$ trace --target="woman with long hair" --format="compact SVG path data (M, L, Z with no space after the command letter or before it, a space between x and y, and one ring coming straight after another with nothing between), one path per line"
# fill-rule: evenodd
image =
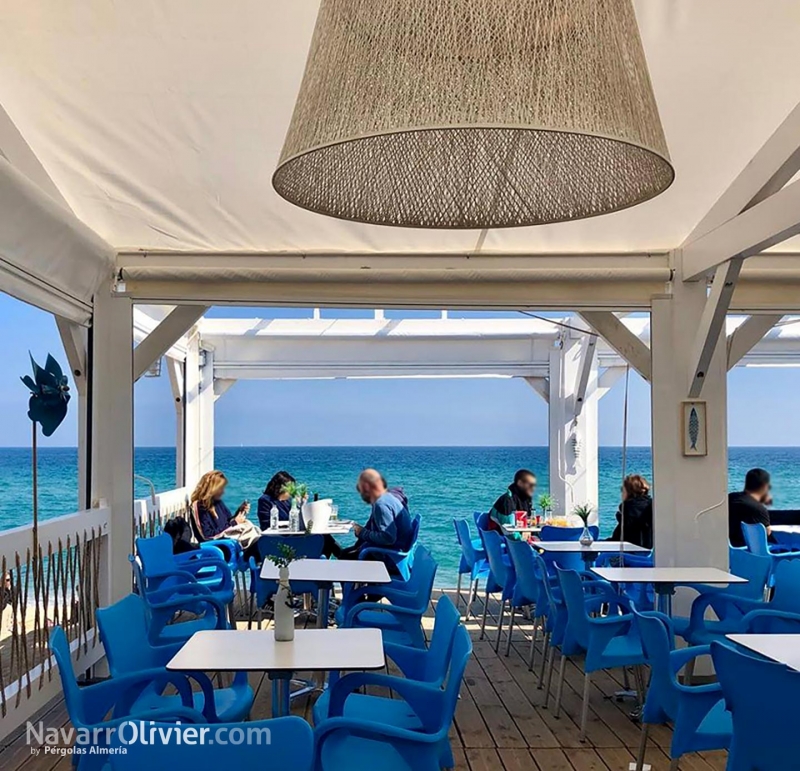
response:
M615 541L623 540L649 549L653 548L653 503L650 494L650 486L648 482L642 475L632 474L625 477L622 487L622 502L616 516L618 523L610 540Z
M274 474L267 484L262 495L258 498L257 513L259 524L262 530L267 530L270 526L270 517L273 506L277 507L280 521L288 521L291 506L290 497L285 487L289 484L296 481L294 477L286 471L281 470Z
M250 507L249 503L245 500L233 515L223 500L228 481L225 475L221 471L215 470L206 473L201 477L191 496L191 501L199 540L210 540L222 537L233 537L226 534L227 530L238 525L242 525L246 522Z

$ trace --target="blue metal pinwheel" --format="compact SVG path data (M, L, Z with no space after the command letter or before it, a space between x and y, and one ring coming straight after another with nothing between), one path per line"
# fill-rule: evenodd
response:
M41 368L31 356L31 361L33 372L33 379L29 374L21 377L22 382L28 387L31 393L29 401L28 417L41 425L44 436L51 436L67 415L67 406L70 399L68 380L57 361L48 353L45 366Z

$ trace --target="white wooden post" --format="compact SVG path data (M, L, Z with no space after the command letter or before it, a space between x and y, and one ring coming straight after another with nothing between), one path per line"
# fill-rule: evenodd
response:
M598 491L598 409L599 395L597 387L598 377L596 357L588 365L588 377L581 402L576 401L580 394L585 351L585 340L571 338L565 334L562 347L554 349L550 354L549 399L549 490L555 501L555 511L569 514L576 505L591 503L595 509L590 520L593 524L597 521Z
M189 339L185 364L185 402L184 406L186 427L185 434L186 484L189 488L194 486L202 474L214 468L214 393L213 370L213 352L201 350L199 334L192 334Z
M723 326L704 376L702 398L706 403L708 455L703 457L686 457L683 453L682 402L687 401L693 356L693 346L706 303L707 295L705 282L685 283L676 276L671 296L653 298L651 321L652 390L652 436L655 510L654 517L656 564L660 566L714 566L726 568L728 564L727 511L728 472L727 467L727 414L726 349ZM710 511L697 517L705 508Z
M95 294L92 336L91 385L92 437L91 456L92 506L98 506L105 500L110 508L109 534L103 554L107 584L101 587L101 603L105 605L121 598L131 591L132 580L128 555L132 552L133 520L133 360L132 304L129 299L112 295L112 284L108 281Z
M176 465L175 482L176 488L184 487L186 470L185 453L185 424L184 391L185 384L184 363L167 356L165 360L170 381L172 395L176 418Z

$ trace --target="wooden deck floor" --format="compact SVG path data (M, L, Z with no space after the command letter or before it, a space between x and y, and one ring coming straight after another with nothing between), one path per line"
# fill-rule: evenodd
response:
M494 623L491 619L487 624L487 639L479 641L479 623L472 619L469 626L474 642L474 655L469 664L451 735L457 771L628 771L639 743L640 729L629 717L631 702L619 703L611 696L622 687L616 673L600 673L593 678L587 738L585 744L579 741L578 721L580 713L583 676L577 665L567 666L562 714L557 720L544 705L544 691L537 689L537 677L527 669L531 624L523 620L514 633L510 655L506 658L502 644L499 655L494 652ZM71 762L68 756L32 755L23 734L0 746L0 770L5 771L68 771ZM646 761L653 771L668 771L669 761L664 749L669 745L670 731L664 727L653 727ZM680 764L681 771L725 771L726 752L712 752L683 757ZM253 673L251 681L256 694L252 714L254 720L271 715L271 686L265 674ZM49 726L59 727L69 725L63 701L59 700L50 705L41 718ZM309 718L312 702L310 697L293 701L293 712Z

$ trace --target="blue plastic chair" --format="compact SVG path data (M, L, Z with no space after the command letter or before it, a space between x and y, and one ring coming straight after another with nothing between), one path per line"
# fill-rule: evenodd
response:
M62 628L56 625L50 633L49 646L57 664L68 714L73 727L77 730L85 729L95 741L92 746L104 746L105 729L117 727L132 718L144 720L177 719L193 722L206 722L203 714L194 708L191 683L183 673L167 672L161 668L154 670L146 670L79 687L73 671L69 644ZM146 709L137 712L135 708L138 697L144 689L153 687L162 689L168 686L174 687L179 695L165 701L159 707L157 702L151 702ZM97 757L88 754L74 756L78 761L78 768L93 765L91 759Z
M154 646L149 643L145 602L141 597L131 594L112 605L96 611L97 624L112 677L124 676L143 671L161 669L165 671L168 663L184 644L181 640L171 644ZM202 690L193 692L193 707L204 714L208 722L238 722L248 718L255 694L249 684L246 672L237 672L230 687L214 689L211 681L203 672L184 673L200 684ZM136 712L155 707L168 708L170 700L181 702L178 696L166 696L153 685L142 691L131 708Z
M393 660L405 678L435 686L442 686L447 676L455 633L459 626L460 620L458 610L447 596L443 595L436 604L434 624L430 645L427 650L384 642L384 651L387 657ZM349 698L345 716L354 718L360 716L370 720L373 714L372 705L378 697L356 694ZM313 709L314 724L317 724L328 717L329 704L331 689L327 689L317 700ZM351 675L345 675L343 679L347 679ZM396 699L393 706L398 706Z
M597 556L594 567L654 567L654 554L652 550L644 553L602 553ZM620 594L630 600L639 609L654 608L656 599L652 584L641 582L616 583L616 588Z
M580 572L586 568L582 555L578 553L552 553L544 552L544 559L551 574L555 575L555 566ZM561 527L549 525L543 525L538 537L542 541L578 541L583 533L583 527ZM588 526L594 540L599 539L599 526Z
M377 559L382 561L386 564L389 571L398 574L402 580L407 581L414 563L418 540L421 519L418 514L412 519L410 545L406 550L401 550L372 546L367 546L360 549L358 553L359 560L372 559Z
M193 634L198 631L229 628L230 607L205 585L194 582L189 582L139 594L145 603L149 643L154 646L179 641L184 642ZM136 587L143 587L145 582L138 559L131 559ZM179 617L184 613L192 614L193 618L187 620Z
M478 532L488 529L489 517L489 512L473 512L473 518Z
M337 612L337 619L343 628L364 627L381 629L384 641L422 649L426 647L422 619L429 607L436 573L438 565L426 548L420 547L414 563L412 578L415 591L402 598L395 591L389 603L369 601L349 605L344 613L342 607ZM380 594L380 585L375 587L376 594ZM374 592L371 586L370 593Z
M714 666L728 707L732 715L733 733L726 771L781 771L797 768L800 755L800 733L797 729L796 708L800 694L800 674L779 663L756 657L740 651L727 644L715 642L710 645Z
M469 574L469 599L466 605L465 623L469 621L473 601L478 591L479 580L488 578L489 568L485 552L480 538L472 539L470 534L468 521L464 519L453 519L457 539L461 549L461 558L459 568L456 593L457 601L461 601L461 586L463 574ZM475 546L476 539L479 544L479 548Z
M504 539L498 532L491 530L485 530L480 532L489 564L490 572L486 580L483 615L481 628L480 639L484 637L490 595L500 591L500 609L497 628L497 634L494 647L496 653L499 649L506 605L512 598L516 581L514 569L507 554L504 554Z
M516 608L529 607L533 626L529 658L529 670L533 671L537 628L541 626L545 637L550 604L543 583L550 580L545 567L537 559L536 553L526 541L509 539L506 543L508 554L513 567L516 579L510 603L511 612L508 641L505 656L509 655Z
M769 582L771 588L774 584L774 574L779 564L785 560L800 559L800 551L794 551L784 546L770 544L765 526L759 523L753 524L741 523L742 530L747 550L752 553L770 558L772 563L772 571Z
M763 602L765 587L772 568L771 559L766 556L760 556L744 550L732 549L730 553L730 570L733 574L747 579L747 583L730 584L726 588L694 586L702 593L693 601L689 618L673 617L672 622L675 632L692 645L707 645L713 640L737 631L746 613L755 606L760 606ZM709 607L716 614L717 620L706 619L706 614Z
M469 634L463 626L458 626L454 637L449 670L445 687L372 673L353 673L339 680L332 686L327 719L318 724L315 729L317 769L321 771L349 771L355 767L380 769L384 771L437 771L441 768L453 768L454 761L448 735L454 716L460 688L472 648ZM348 717L348 701L360 687L367 684L384 685L391 688L400 699L375 701L371 719Z
M297 559L317 559L321 557L324 547L324 536L320 534L281 536L262 535L256 544L261 563L270 556L276 556L280 554L279 547L284 543L293 548ZM258 612L258 629L262 624L264 607L278 590L278 582L274 580L265 580L260 577L261 566L251 557L249 561L250 579L250 597L248 617L248 628L251 628L255 610ZM290 580L292 592L297 595L317 592L318 588L317 583ZM325 609L318 608L316 612L325 612Z
M628 602L614 592L610 585L606 584L599 595L587 598L580 574L575 571L557 568L559 581L567 609L567 622L565 632L565 640L561 648L562 653L556 699L556 716L559 712L565 671L566 659L581 652L585 653L583 700L580 727L580 740L584 742L588 715L591 673L599 670L642 665L645 659L639 635L633 624L633 616ZM602 606L608 606L608 615L601 617L592 616L590 612L599 612Z
M172 551L172 539L166 533L152 538L136 538L136 558L129 556L130 561L140 566L140 580L139 591L145 595L149 592L190 583L201 584L210 590L223 604L228 605L233 602L234 594L233 576L225 561L216 553L206 550L199 550L188 553L191 559L182 559L179 563Z
M122 735L116 735L110 745L113 750L125 750L124 754L120 752L103 757L113 771L174 771L183 767L195 771L218 771L234 764L237 768L291 769L295 771L312 771L314 751L313 731L306 721L296 715L242 724L238 723L222 724L207 728L194 727L193 744L185 741L187 726L182 726L184 733L179 734L177 725L161 721L146 727L148 744L138 742L124 745L123 740L131 737L132 731L125 730ZM205 742L196 741L201 731L207 731ZM149 736L155 737L150 744Z
M695 599L692 606L690 620L680 634L692 644L707 644L715 640L722 640L726 634L739 632L744 618L752 611L763 610L779 611L791 614L800 614L800 560L788 560L779 563L774 575L775 584L771 602L765 602L758 597L748 596L746 590L733 590L734 584L723 591L706 593ZM704 618L706 611L709 606L713 609L720 621L709 621Z
M732 729L731 716L725 706L721 687L717 684L691 686L680 683L677 676L680 670L698 656L711 653L709 646L698 646L674 650L674 635L669 617L655 611L639 613L634 606L633 611L651 676L642 715L642 731L636 766L637 771L642 771L643 767L650 725L671 722L673 727L670 751L673 766L685 753L729 748Z

